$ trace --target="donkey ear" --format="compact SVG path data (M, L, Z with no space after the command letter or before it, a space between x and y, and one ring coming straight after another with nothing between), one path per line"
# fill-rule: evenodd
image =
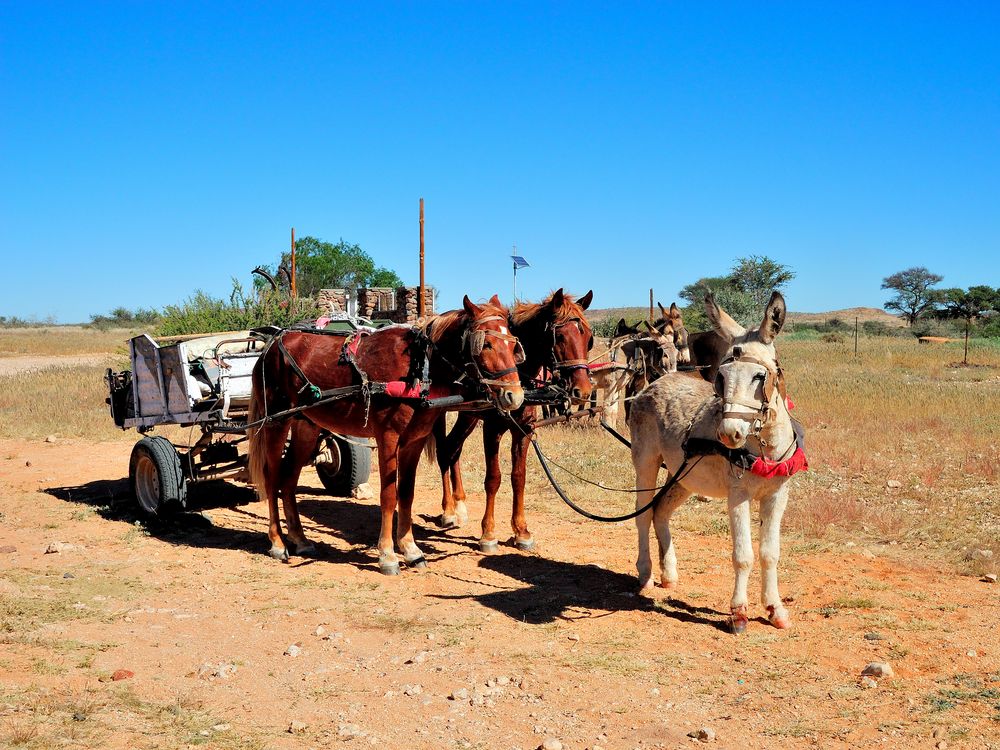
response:
M463 306L467 313L471 316L477 316L480 312L480 308L475 304L471 301L467 294L463 297Z
M682 322L682 314L675 302L672 302L669 311L669 318L678 323Z
M746 335L747 331L727 314L716 302L712 293L710 292L706 294L704 302L706 314L711 322L715 331L728 343L736 339Z
M662 319L663 318L667 318L668 317L668 313L667 311L662 304L658 301L657 300L657 304L660 310Z
M494 306L502 308L503 304L499 298L498 294L495 294L490 298L489 303Z
M785 322L786 314L786 304L784 298L778 291L773 292L770 300L766 308L762 322L759 331L759 340L766 344L770 344L782 329Z
M592 302L593 298L593 291L589 290L585 295L576 300L577 304L584 310L587 310Z

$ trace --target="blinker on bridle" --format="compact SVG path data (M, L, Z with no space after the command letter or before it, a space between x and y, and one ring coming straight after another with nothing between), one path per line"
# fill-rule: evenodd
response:
M523 347L517 337L510 334L479 327L485 323L496 320L507 321L503 316L492 315L475 320L471 329L465 334L470 356L469 367L479 384L486 385L506 386L514 384L498 380L503 376L518 372L516 365L524 362L525 354ZM514 342L513 354L515 366L498 371L492 371L479 365L476 360L481 354L485 345L487 336L507 342Z
M572 317L560 323L554 323L550 324L553 339L552 352L552 369L558 371L561 376L565 377L564 373L568 373L578 369L585 369L589 370L589 363L587 359L572 359L562 360L558 359L556 352L557 344L557 333L559 329L572 324L580 325L582 332L582 321L577 317Z
M776 388L781 398L785 399L785 386L783 372L776 360L774 367L757 358L743 354L743 347L735 346L730 356L720 363L714 386L716 395L723 400L723 410L722 419L739 419L751 423L754 435L759 437L760 431L772 414L771 402ZM755 403L750 403L736 399L726 399L723 389L724 381L722 368L733 363L746 363L761 366L765 370L763 386L764 399ZM734 411L727 409L732 405L741 406L751 409L751 412Z

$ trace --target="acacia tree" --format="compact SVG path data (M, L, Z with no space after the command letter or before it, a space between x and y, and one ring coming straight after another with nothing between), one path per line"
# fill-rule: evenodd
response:
M911 327L918 318L934 310L937 299L937 291L932 288L943 280L943 276L932 273L925 267L914 267L896 273L884 278L881 285L881 289L890 289L896 291L896 296L883 304L884 309L898 311L907 321Z
M942 308L941 313L944 317L965 320L965 344L963 364L968 364L968 350L970 329L973 322L981 317L987 311L997 309L1000 304L1000 291L985 285L977 285L965 290L958 288L953 288L940 291L937 296Z
M685 321L691 320L694 327L702 321L701 306L706 292L711 292L720 306L738 322L745 326L751 326L759 323L772 292L783 288L796 275L792 269L765 256L753 255L736 259L730 273L724 276L706 277L681 289L678 295L690 303L685 312Z
M296 291L299 296L312 296L322 288L335 288L396 287L403 286L403 280L391 269L376 266L374 259L358 245L346 242L342 239L336 244L309 236L296 240ZM290 252L284 252L279 265L287 269L291 267ZM277 270L272 268L272 275Z

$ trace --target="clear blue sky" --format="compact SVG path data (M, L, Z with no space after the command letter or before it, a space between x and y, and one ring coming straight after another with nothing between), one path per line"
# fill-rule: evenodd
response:
M595 292L595 306L643 305L651 285L666 304L685 283L726 271L736 256L767 254L799 272L786 295L793 311L882 304L881 277L920 264L945 276L945 286L1000 282L1000 3L410 3L5 3L0 7L0 256L4 273L0 314L82 320L116 306L159 306L182 299L197 287L222 296L257 263L272 262L288 244L288 232L356 242L411 283L417 282L418 198L427 199L427 281L440 289L439 307L457 307L462 295L511 297L510 245L533 264L518 277L521 297L537 297L553 287Z

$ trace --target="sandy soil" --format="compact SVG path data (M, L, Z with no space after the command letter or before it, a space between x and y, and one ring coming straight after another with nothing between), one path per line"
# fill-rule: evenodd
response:
M82 354L80 355L46 355L42 356L26 355L13 355L0 357L0 377L8 377L54 367L67 367L97 365L107 360L107 354Z
M556 506L555 496L530 498L528 511L540 549L531 555L507 548L485 557L475 547L476 522L445 533L432 526L438 496L429 473L422 475L416 507L425 517L419 534L430 568L388 579L378 574L370 546L378 533L376 505L323 497L311 469L304 474L302 508L308 534L319 543L321 558L281 564L266 556L264 507L246 490L222 484L201 486L197 500L211 520L192 514L167 522L137 525L127 491L128 445L61 441L56 443L0 441L0 594L7 627L0 640L0 743L30 747L174 748L183 747L281 747L534 748L555 737L567 748L676 748L697 744L687 733L708 726L717 747L1000 747L1000 655L996 636L999 586L959 575L928 560L899 559L891 545L824 551L805 542L786 544L780 574L795 626L781 633L757 618L743 637L730 636L724 624L732 577L727 536L676 533L681 586L651 599L635 595L633 526L585 523ZM889 660L896 674L865 689L858 675L873 660ZM119 682L108 679L120 668L135 674ZM474 515L483 503L479 491L469 499Z

